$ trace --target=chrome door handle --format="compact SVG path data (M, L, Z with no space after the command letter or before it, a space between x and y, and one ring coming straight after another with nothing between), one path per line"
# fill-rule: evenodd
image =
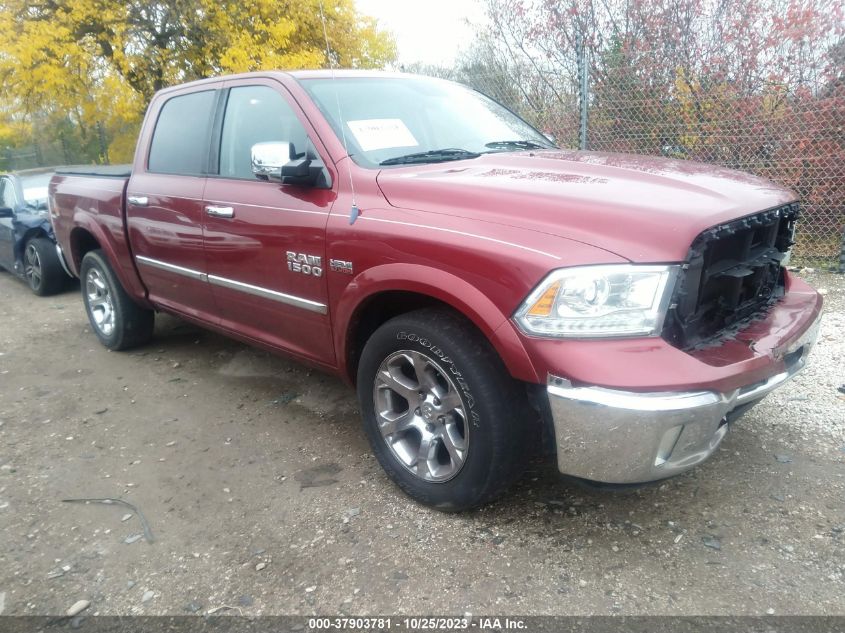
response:
M229 218L234 217L234 210L232 207L212 206L206 206L205 210L206 210L207 215L216 217Z
M147 196L133 196L131 195L127 197L127 201L131 204L135 206L147 206L149 201Z

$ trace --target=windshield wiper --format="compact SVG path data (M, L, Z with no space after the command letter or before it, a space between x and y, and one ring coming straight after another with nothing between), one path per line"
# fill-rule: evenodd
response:
M533 141L523 140L506 140L502 141L496 141L485 144L485 147L498 150L510 150L514 149L519 150L544 149L552 149L553 145L543 145Z
M381 161L379 165L391 165L421 163L438 162L466 159L478 158L481 154L469 150L453 148L447 148L445 149L431 150L394 157Z

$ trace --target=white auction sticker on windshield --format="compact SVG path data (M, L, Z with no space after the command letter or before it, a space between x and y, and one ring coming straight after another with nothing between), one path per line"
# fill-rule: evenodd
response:
M418 142L401 119L370 119L366 120L347 121L348 126L363 151L368 151L393 148L418 146Z

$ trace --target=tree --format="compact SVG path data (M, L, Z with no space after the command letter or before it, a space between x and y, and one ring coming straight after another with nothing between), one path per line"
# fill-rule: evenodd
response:
M377 28L374 19L358 15L351 0L266 0L173 0L166 2L131 0L8 0L0 6L0 96L29 116L41 115L56 125L69 120L76 124L81 140L90 139L97 124L104 125L111 137L133 136L148 101L157 90L169 85L221 74L254 70L323 67L329 65L321 15L325 15L332 63L346 67L380 67L396 58L393 38ZM131 153L131 142L117 138L118 158L127 159Z
M795 190L802 199L805 219L799 227L799 254L833 257L845 219L845 136L842 123L845 117L845 3L838 0L542 0L485 0L488 26L478 33L508 59L506 90L530 96L541 87L543 98L528 100L543 107L531 120L559 122L558 130L551 126L558 139L572 144L569 123L577 117L574 101L566 99L577 87L576 43L580 36L587 45L589 69L588 145L593 150L658 154L716 163L766 176Z

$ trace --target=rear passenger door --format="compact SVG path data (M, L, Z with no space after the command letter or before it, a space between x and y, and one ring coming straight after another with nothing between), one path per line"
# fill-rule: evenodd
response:
M213 86L205 85L193 91L164 97L153 104L148 121L156 121L150 138L139 140L150 148L142 161L137 161L127 189L127 227L137 267L153 303L188 316L214 323L218 321L216 305L207 280L207 266L203 243L204 204L203 197L209 162L209 146L219 91Z
M327 166L328 155L298 107L279 83L270 79L231 80L225 84L225 107L221 108L222 118L215 133L218 151L205 190L205 245L210 283L221 311L221 325L247 337L314 361L333 365L334 353L327 304L325 229L335 192L330 190L258 180L251 170L251 148L256 143L277 141L293 143L297 153L303 153L310 142Z

